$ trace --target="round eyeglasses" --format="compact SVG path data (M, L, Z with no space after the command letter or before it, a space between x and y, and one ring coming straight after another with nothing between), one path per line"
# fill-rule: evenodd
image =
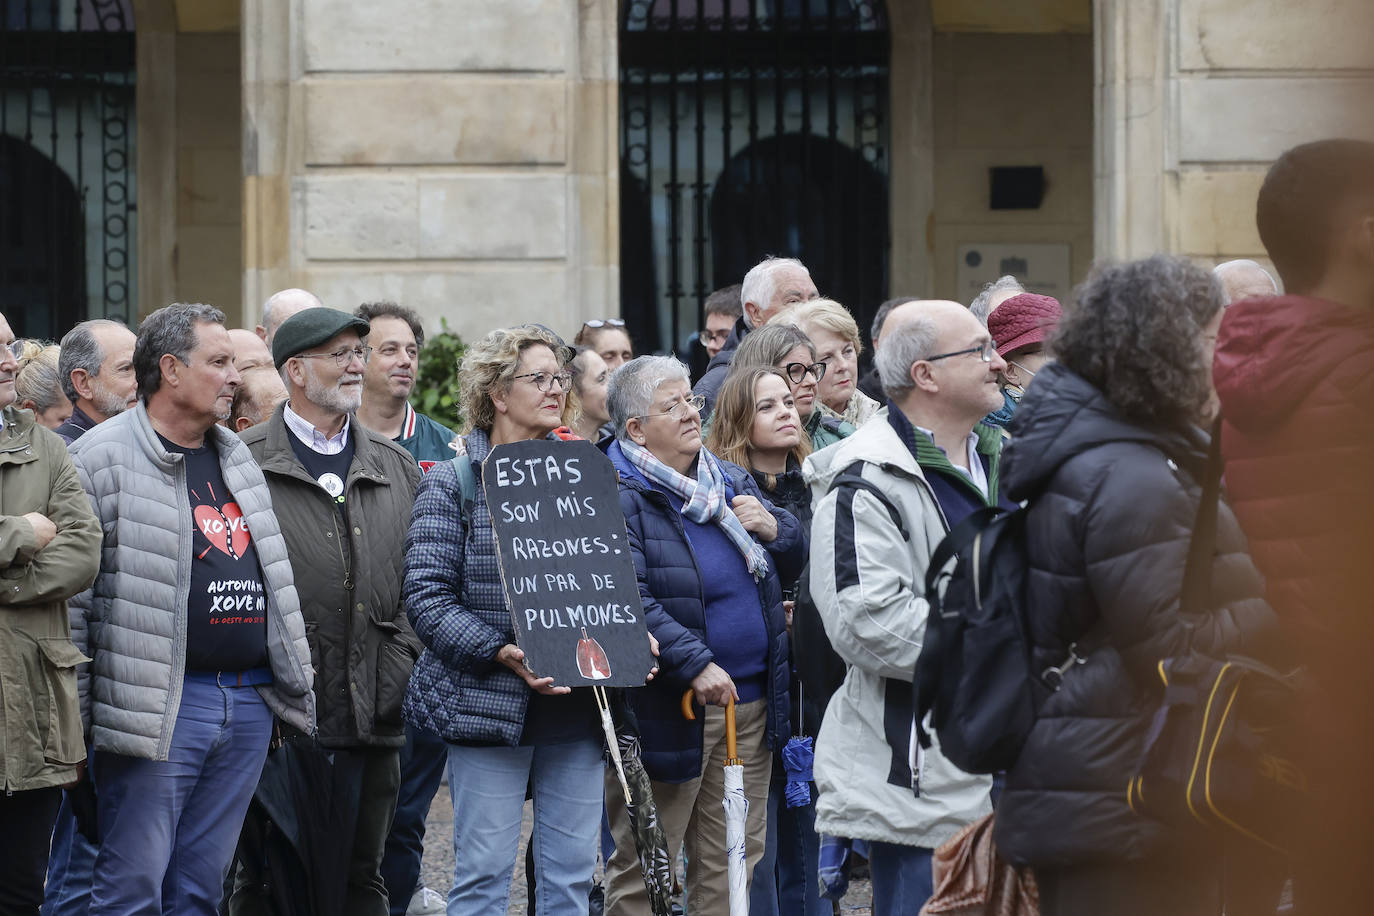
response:
M698 395L694 395L676 402L664 412L637 415L639 419L643 419L660 416L668 416L675 420L680 421L686 419L688 410L699 412L705 407L705 397Z
M296 354L294 358L331 358L337 367L344 368L351 364L353 359L357 357L364 365L368 362L373 348L366 346L350 347L327 353L304 353Z
M530 379L537 389L546 393L550 391L555 382L563 393L568 392L572 385L573 377L571 372L565 370L555 374L540 371L513 376L512 381L520 379Z
M801 385L808 374L812 376L817 384L825 376L828 367L826 363L820 362L805 364L798 362L787 363L783 368L793 384Z

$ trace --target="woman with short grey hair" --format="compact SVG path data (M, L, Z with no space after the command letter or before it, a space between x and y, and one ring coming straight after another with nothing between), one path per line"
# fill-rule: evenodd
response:
M1215 543L1207 573L1211 597L1196 607L1183 608L1182 586L1207 463L1208 438L1201 428L1208 404L1211 353L1222 310L1220 290L1211 275L1182 258L1160 256L1096 269L1078 291L1050 343L1059 360L1041 369L1011 421L1001 478L1012 500L1029 501L1026 528L1029 574L1026 613L1033 671L1060 670L1063 676L1043 687L1043 708L1000 795L995 827L997 847L1011 863L1035 867L1043 916L1219 913L1222 850L1218 841L1190 843L1128 808L1125 788L1140 761L1151 710L1158 707L1163 689L1155 666L1163 659L1195 652L1219 658L1231 652L1261 656L1269 651L1276 623L1238 523L1223 499L1218 507ZM1254 853L1226 864L1228 913L1274 912L1283 868L1271 868L1269 881L1253 873Z
M764 849L771 756L789 739L788 646L779 575L797 576L805 559L806 539L794 516L769 504L748 471L713 455L702 445L700 397L692 395L686 367L671 357L646 356L626 363L611 378L608 399L616 438L603 444L619 475L621 503L648 627L659 643L661 673L650 686L626 693L639 728L643 757L671 854L685 843L688 861L689 913L723 913L729 910L722 801L725 754L724 706L734 704L749 812L746 823L747 869L751 875ZM615 774L607 772L607 810L617 847L607 866L607 914L648 913L648 903L629 821ZM687 688L704 708L693 721L684 720L680 704Z

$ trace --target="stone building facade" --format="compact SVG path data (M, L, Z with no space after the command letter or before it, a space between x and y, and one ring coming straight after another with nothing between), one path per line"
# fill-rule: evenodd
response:
M503 323L534 319L571 335L585 319L620 314L622 271L640 268L639 223L623 233L621 63L628 0L124 0L136 32L137 312L180 298L224 305L234 322L252 326L265 296L285 286L306 286L341 308L384 297L401 301L469 336ZM861 312L889 293L967 298L968 285L994 264L1044 263L1057 293L1080 280L1094 259L1172 251L1206 261L1264 256L1252 221L1255 195L1268 163L1284 148L1311 138L1368 135L1374 3L1354 0L890 0L701 0L703 15L859 6L885 30L887 95L881 106L885 213L887 274ZM989 168L1040 167L1044 182L1037 207L995 210L989 203ZM691 329L703 279L682 294L688 310L661 340L675 345ZM676 0L680 16L697 9L697 0ZM671 0L652 0L645 9L661 15ZM682 54L703 43L684 35Z

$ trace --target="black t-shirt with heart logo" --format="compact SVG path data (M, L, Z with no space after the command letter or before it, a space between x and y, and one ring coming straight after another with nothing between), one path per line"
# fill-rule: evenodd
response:
M265 595L259 563L246 521L225 485L214 441L208 433L203 447L186 449L160 437L169 452L183 454L193 522L191 580L188 604L186 671L243 671L267 666Z

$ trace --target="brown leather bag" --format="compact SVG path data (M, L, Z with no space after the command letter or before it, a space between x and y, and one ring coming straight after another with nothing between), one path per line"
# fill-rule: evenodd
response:
M921 910L921 916L1039 916L1038 889L1031 869L1013 867L998 855L993 839L994 814L989 814L965 828L935 851L932 862L934 893Z

